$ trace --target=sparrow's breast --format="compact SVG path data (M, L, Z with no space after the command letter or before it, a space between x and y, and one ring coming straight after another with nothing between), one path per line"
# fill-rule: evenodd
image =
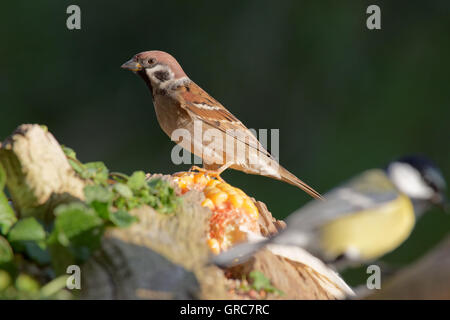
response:
M184 109L180 107L180 104L175 100L168 96L162 95L154 95L153 101L158 122L165 133L171 138L173 132L177 129L188 129L192 126L190 117Z
M215 163L219 165L224 164L225 152L223 148L224 144L221 143L215 146L214 141L210 141L204 137L205 133L210 128L198 119L195 121L184 108L182 108L177 100L171 98L170 96L154 94L154 102L155 110L159 124L165 133L176 143L185 149L203 159L204 163ZM224 133L218 130L213 131L220 135L220 140L225 141Z

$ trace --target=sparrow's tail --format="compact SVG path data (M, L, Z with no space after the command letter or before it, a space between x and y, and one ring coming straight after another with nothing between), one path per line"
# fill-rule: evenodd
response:
M280 165L279 168L279 173L281 177L280 180L286 182L290 184L298 187L307 193L311 196L316 199L323 199L321 195L315 190L307 184L298 178Z

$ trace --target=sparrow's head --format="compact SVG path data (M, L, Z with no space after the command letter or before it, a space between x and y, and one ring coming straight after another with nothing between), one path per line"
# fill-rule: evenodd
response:
M142 77L151 84L157 85L186 77L186 75L181 67L174 57L167 53L162 51L158 51L148 51L137 54L131 59L122 65L121 68L127 69L139 74Z
M387 172L390 178L397 188L413 200L417 202L429 203L441 206L445 208L446 204L446 198L445 193L446 187L446 183L442 174L438 167L430 160L423 156L416 155L412 156L406 156L398 159L390 163L387 168Z

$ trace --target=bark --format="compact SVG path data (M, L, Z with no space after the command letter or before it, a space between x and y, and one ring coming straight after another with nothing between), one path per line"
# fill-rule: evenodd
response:
M59 203L68 202L74 199L82 199L84 183L75 173L69 164L60 146L54 137L43 128L37 125L26 124L18 127L13 134L4 141L0 150L0 158L7 175L7 186L13 201L16 211L22 216L39 216L48 212Z
M417 262L405 268L384 283L380 291L368 296L367 299L450 299L450 237L447 237L443 242Z

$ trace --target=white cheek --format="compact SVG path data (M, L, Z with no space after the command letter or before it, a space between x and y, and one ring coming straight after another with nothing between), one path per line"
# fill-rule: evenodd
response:
M150 79L153 79L154 78L153 73L153 72L155 72L150 69L145 69L145 71L147 75Z
M419 172L414 168L410 165L405 163L394 162L389 166L388 171L390 177L393 182L400 191L404 193L408 196L412 198L421 199L428 199L432 198L434 193L433 189L426 184L423 180Z

